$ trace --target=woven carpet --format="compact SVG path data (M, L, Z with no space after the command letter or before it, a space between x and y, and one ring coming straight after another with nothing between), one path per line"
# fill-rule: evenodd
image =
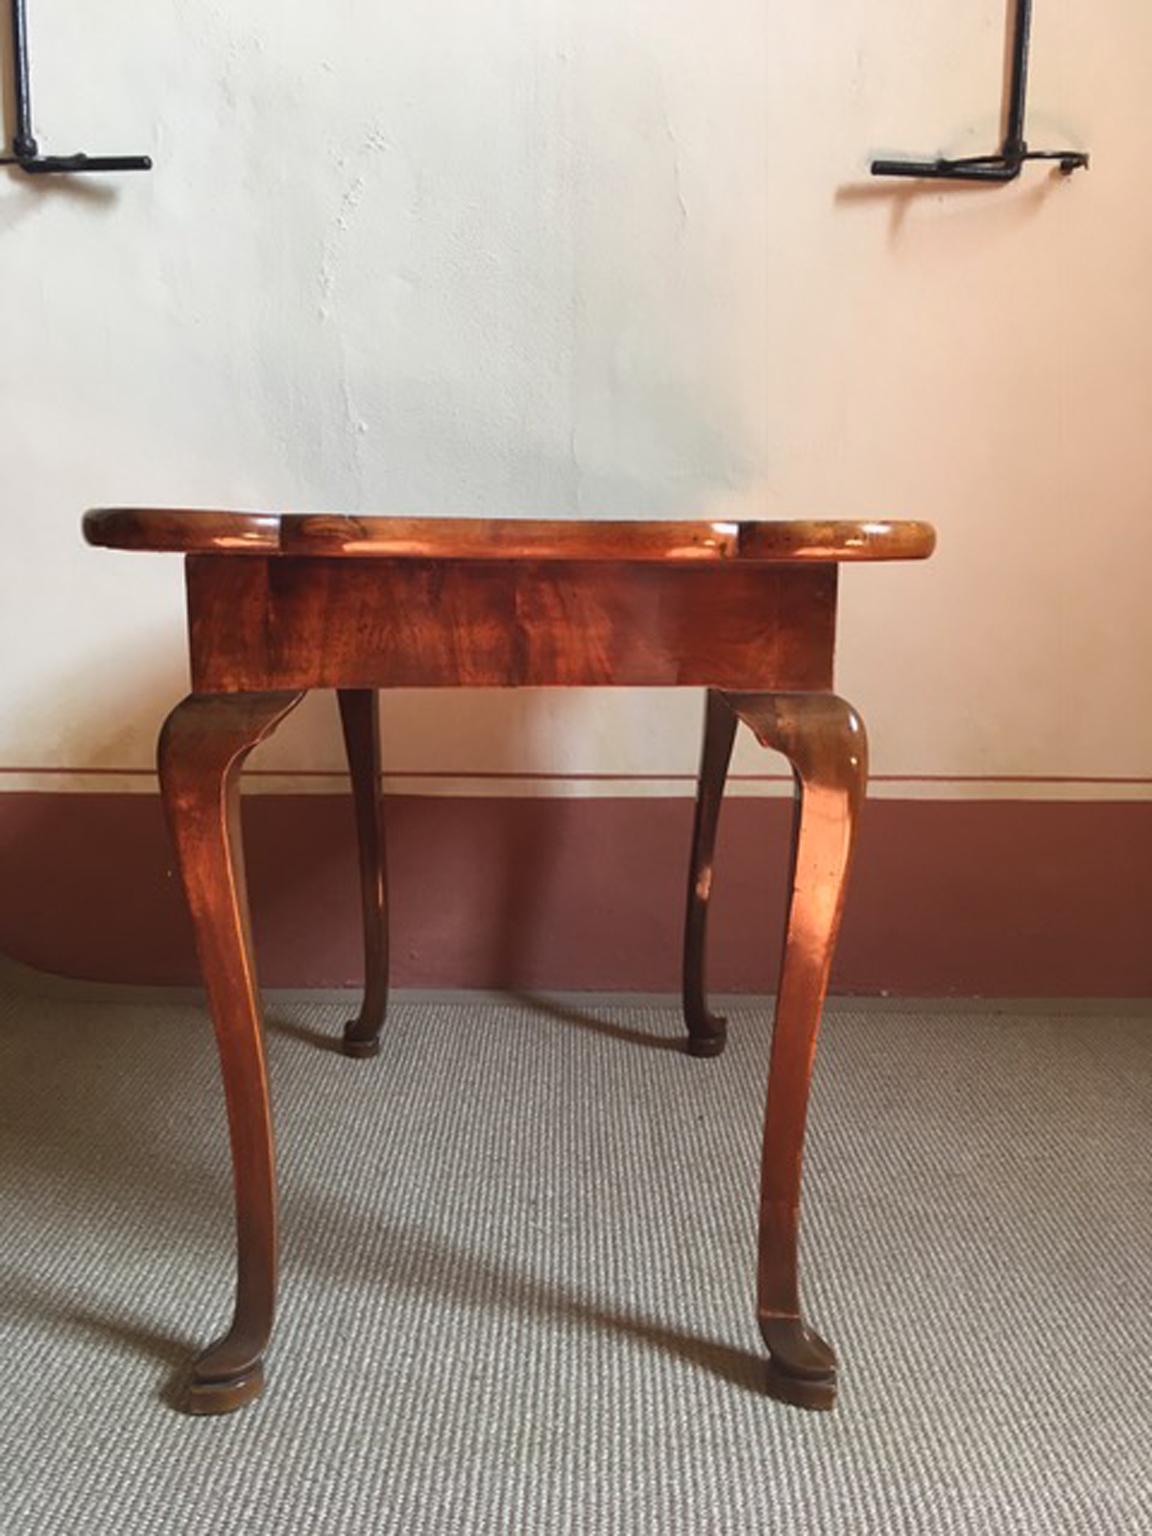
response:
M735 1011L728 1055L707 1063L680 1054L678 1018L665 1007L401 1003L378 1061L351 1062L327 1048L343 1014L330 1004L271 1005L270 1049L281 1152L284 1248L282 1307L264 1399L229 1419L192 1420L176 1407L181 1364L227 1320L231 1281L231 1198L216 1064L206 1018L194 1004L116 1004L9 995L0 1007L0 1530L4 1536L471 1536L780 1533L823 1536L1152 1532L1152 1026L1135 1018L834 1011L826 1027L814 1093L805 1238L809 1315L841 1351L843 1392L834 1415L803 1415L761 1395L762 1360L752 1312L755 1181L770 1020L757 1005Z

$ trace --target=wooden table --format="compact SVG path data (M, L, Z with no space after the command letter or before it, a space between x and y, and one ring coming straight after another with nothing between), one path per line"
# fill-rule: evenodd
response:
M466 520L109 509L88 513L83 528L90 544L185 555L192 692L168 717L158 745L161 788L193 923L222 1065L234 1168L238 1249L237 1296L231 1329L193 1364L188 1406L200 1414L232 1410L259 1396L275 1304L277 1267L276 1188L270 1103L238 823L238 782L244 759L314 687L337 689L354 793L363 884L366 981L362 1009L344 1033L344 1051L355 1058L376 1055L387 1002L387 925L376 690L402 687L695 686L709 690L687 900L683 994L689 1053L711 1058L724 1047L725 1022L708 1010L704 980L705 936L718 814L738 720L792 764L797 790L791 886L771 1053L760 1196L758 1312L771 1395L805 1408L830 1408L835 1397L836 1354L803 1322L797 1248L804 1130L815 1047L867 768L866 735L857 713L832 691L839 563L926 558L935 546L932 528L914 522L574 522Z

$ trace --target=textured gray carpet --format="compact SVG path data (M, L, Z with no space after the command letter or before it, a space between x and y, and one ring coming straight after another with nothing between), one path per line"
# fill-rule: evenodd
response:
M949 1533L1152 1533L1152 1278L1152 1026L1138 1019L834 1013L826 1030L815 1092L806 1237L811 1317L841 1349L844 1390L835 1416L806 1416L765 1399L751 1301L756 1163L768 1030L762 1009L738 1012L728 1055L712 1063L680 1055L678 1020L667 1010L415 1004L397 1007L380 1060L357 1064L322 1047L342 1017L331 1005L273 1006L270 1043L282 1157L285 1251L282 1312L265 1399L231 1419L190 1420L171 1406L180 1363L226 1319L231 1291L230 1196L215 1059L205 1019L195 1006L111 1005L11 996L0 1009L0 1334L0 1529L4 1536L269 1536L676 1533L925 1536Z

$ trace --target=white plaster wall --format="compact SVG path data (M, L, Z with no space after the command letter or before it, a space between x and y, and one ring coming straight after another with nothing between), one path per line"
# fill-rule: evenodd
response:
M840 682L869 718L880 775L938 775L960 794L967 778L1037 777L1060 795L1062 778L1152 778L1147 583L1152 561L1152 218L1147 153L1152 140L1152 11L1144 0L1036 5L1031 139L1091 148L1094 168L1068 181L1035 168L1004 190L934 189L868 180L873 152L976 152L995 143L1004 0L827 0L488 0L331 0L323 7L258 0L30 0L37 127L45 149L153 153L152 175L46 183L0 172L0 591L0 787L81 783L44 770L148 769L157 723L185 683L179 561L87 551L77 529L87 504L138 503L505 515L911 515L936 521L942 541L932 564L846 571ZM389 704L386 755L398 773L645 774L656 788L694 768L699 699L656 693L403 696ZM317 699L260 756L264 769L337 767L335 711Z

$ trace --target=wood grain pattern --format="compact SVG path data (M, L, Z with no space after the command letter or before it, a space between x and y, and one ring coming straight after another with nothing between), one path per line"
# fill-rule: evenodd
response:
M236 560L226 556L192 556L187 563L193 683L198 692L328 687L715 686L733 689L816 689L830 687L835 636L836 566L630 565L609 562L419 561Z
M641 519L624 521L456 518L413 518L332 514L289 514L179 509L109 508L90 511L83 521L87 542L106 548L189 554L214 553L340 558L484 560L604 560L638 562L829 562L922 559L933 553L935 531L924 522L893 520L666 521Z

